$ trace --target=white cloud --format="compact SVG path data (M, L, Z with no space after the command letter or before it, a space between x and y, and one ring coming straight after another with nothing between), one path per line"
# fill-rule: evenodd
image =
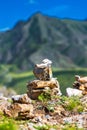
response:
M0 32L4 32L10 30L10 28L8 27L4 28L0 28Z

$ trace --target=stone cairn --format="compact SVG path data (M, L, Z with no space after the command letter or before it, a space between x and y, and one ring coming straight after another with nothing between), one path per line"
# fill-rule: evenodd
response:
M52 90L50 91L54 94L58 94L61 95L60 88L59 84L56 78L53 78L52 69L51 67L52 61L51 61L48 59L44 59L41 64L36 64L33 71L34 74L37 79L32 81L27 84L28 91L27 92L28 96L32 99L38 99L38 97L40 94L49 90Z
M73 88L66 88L66 92L67 96L81 96L85 95L87 98L87 77L80 77L79 75L75 75L75 80L73 84Z
M80 99L84 107L84 112L87 112L87 76L83 77L81 77L78 75L76 75L75 78L76 80L73 85L75 89L76 88L78 90L82 93L82 98Z
M73 87L79 90L81 90L83 95L87 95L87 77L81 77L78 75L75 76L76 81L74 82Z

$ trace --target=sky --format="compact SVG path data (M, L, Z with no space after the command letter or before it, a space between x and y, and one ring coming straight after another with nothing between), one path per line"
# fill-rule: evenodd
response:
M87 0L0 0L0 31L5 31L10 29L14 27L17 22L21 20L27 20L32 15L37 12L40 12L46 15L51 16L57 17L60 18L68 18L82 20L87 19Z

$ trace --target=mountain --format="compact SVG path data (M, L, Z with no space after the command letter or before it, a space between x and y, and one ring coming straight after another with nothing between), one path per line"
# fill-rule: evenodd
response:
M83 67L87 67L87 20L81 21L66 19L60 19L52 17L46 16L40 13L36 13L30 18L26 21L19 21L14 27L14 28L8 31L0 33L0 63L5 64L15 64L21 69L27 69L31 68L31 66L42 61L42 59L47 58L48 58L53 61L53 66L58 68Z

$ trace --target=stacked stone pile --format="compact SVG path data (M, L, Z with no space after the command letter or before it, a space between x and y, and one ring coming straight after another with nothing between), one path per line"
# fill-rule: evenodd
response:
M81 109L81 112L78 111L79 109L68 110L67 108L69 107L70 109L69 103L72 103L67 100L65 100L63 96L63 99L62 96L55 96L57 95L61 95L59 83L56 78L53 77L51 65L52 63L50 60L46 59L44 59L41 64L36 64L33 72L36 78L36 80L30 81L27 85L28 90L27 94L17 95L12 96L8 97L4 97L1 93L0 98L0 113L3 113L0 116L4 115L12 118L22 120L20 119L27 120L28 118L29 122L27 123L28 122L24 122L27 124L20 125L20 130L35 130L35 126L43 126L44 124L46 125L53 126L58 125L58 130L60 124L61 129L63 128L64 124L68 123L75 124L79 127L87 129L87 77L81 77L76 75L75 78L76 80L73 85L75 87L73 88L68 88L66 89L68 97L69 96L78 95L82 97L79 97L79 98L82 103L83 104L80 104L84 107L78 106L78 108L83 109L83 112ZM42 101L42 102L38 100L31 100L34 99L38 99L38 97L43 91L45 96L47 93L48 92L52 92L49 94L52 94L52 97ZM72 109L72 105L74 104L70 104ZM42 93L41 97L43 95ZM48 95L49 97L51 96L49 95ZM67 106L68 104L68 107L65 107Z
M76 80L73 85L74 87L75 88L81 90L83 95L86 95L87 93L87 77L81 77L78 75L76 75L75 78Z
M76 96L80 96L87 95L87 77L80 77L79 75L75 75L75 80L73 84L73 88L66 88L66 92L67 96L74 96L72 95Z
M43 92L48 91L46 90L51 90L51 91L55 93L53 94L59 94L59 95L61 94L59 84L56 78L53 78L51 65L52 63L53 62L47 59L44 59L41 64L36 64L33 71L34 74L37 79L32 81L27 84L28 92L27 91L28 96L32 99L37 99L39 95Z

